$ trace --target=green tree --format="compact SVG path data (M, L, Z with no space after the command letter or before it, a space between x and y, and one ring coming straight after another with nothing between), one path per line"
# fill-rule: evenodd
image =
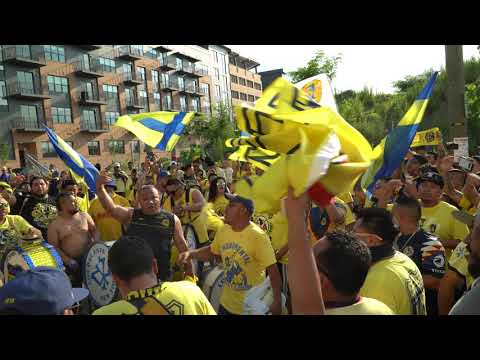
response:
M0 144L0 166L4 166L6 163L9 157L9 146L6 144Z
M289 73L290 76L293 83L296 83L313 76L324 73L331 81L335 78L337 71L338 66L341 62L342 58L342 53L335 56L327 56L323 50L318 50L314 57L309 61L305 67L301 67L294 71Z
M226 151L225 142L226 139L239 136L240 132L236 128L234 122L232 122L232 111L231 107L221 102L216 104L215 108L211 115L193 120L186 131L185 135L191 135L199 137L203 147L204 154L216 161L224 159Z

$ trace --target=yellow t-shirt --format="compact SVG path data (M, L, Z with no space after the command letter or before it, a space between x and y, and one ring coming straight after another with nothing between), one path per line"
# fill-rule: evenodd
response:
M450 268L465 278L467 289L469 289L473 283L474 279L470 274L468 270L468 259L469 253L466 242L460 242L457 246L453 251L450 258L448 263Z
M245 295L248 290L264 281L266 273L266 268L276 263L274 252L268 237L255 223L251 222L243 231L236 232L228 225L223 226L217 233L211 247L212 253L221 256L224 269L224 286L220 301L221 305L230 312L236 314L242 314Z
M17 244L21 238L23 234L26 234L32 227L22 216L16 215L6 215L5 221L0 226L0 238L4 244L3 248L6 249Z
M128 294L127 299L112 303L95 311L92 315L216 315L215 311L199 287L190 281L178 281L174 282L165 282L157 286L144 290L134 291Z
M437 236L441 240L455 239L461 241L463 241L469 232L468 226L458 221L452 216L452 212L458 210L453 206L441 200L436 206L429 208L422 207L422 216L420 222L421 227L426 231ZM452 250L446 248L445 255L448 261L451 255Z
M228 204L229 204L229 200L224 197L226 196L217 196L217 197L212 204L212 202L209 202L209 205L211 205L211 207L215 212L217 215L221 216L221 217L225 215L225 210Z
M366 279L360 291L360 295L366 297L373 298L382 302L390 308L396 315L426 315L425 293L422 276L419 269L409 257L400 252L396 251L394 256L377 262L372 265L369 271Z
M365 297L361 297L359 302L348 306L333 308L326 309L325 314L328 315L396 315L388 306L381 302L375 299Z
M76 202L80 211L84 212L88 212L89 204L88 194L85 194L83 198L77 196L76 198Z
M100 239L105 242L118 240L122 234L122 228L121 224L108 213L104 209L98 198L92 201L88 212L94 221L98 230L100 235ZM120 195L114 194L112 197L113 202L117 205L124 207L130 207L129 201Z
M354 202L352 194L350 192L346 192L346 193L339 194L338 193L337 198L341 200L345 203L347 204L352 203Z

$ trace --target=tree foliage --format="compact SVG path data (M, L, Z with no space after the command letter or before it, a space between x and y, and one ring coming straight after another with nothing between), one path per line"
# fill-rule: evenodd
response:
M335 56L327 56L323 50L318 50L314 57L309 61L305 67L301 67L294 71L289 73L290 76L293 83L296 83L313 76L324 73L332 81L335 77L337 72L338 66L341 62L342 54L339 54Z
M9 154L10 150L8 144L0 144L0 166L4 166L6 163L9 157Z

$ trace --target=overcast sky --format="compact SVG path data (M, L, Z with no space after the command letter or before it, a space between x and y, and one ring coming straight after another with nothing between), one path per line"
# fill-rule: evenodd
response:
M328 56L343 53L343 59L337 71L337 77L333 84L337 91L351 90L360 90L365 86L381 92L393 92L392 82L401 79L407 75L417 75L428 69L439 69L445 66L445 50L443 45L227 45L242 55L253 59L260 63L259 71L281 68L288 72L305 65L314 55L317 50L324 50ZM480 54L477 49L477 45L464 45L463 52L465 60L474 56L478 58Z

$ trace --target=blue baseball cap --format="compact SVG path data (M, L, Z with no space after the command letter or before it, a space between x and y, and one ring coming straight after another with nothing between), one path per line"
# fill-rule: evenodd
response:
M225 193L224 195L228 200L232 202L236 202L240 203L246 207L248 211L252 214L254 213L254 205L253 201L249 199L235 194Z
M168 177L170 175L168 171L162 170L159 173L159 178Z
M62 271L52 267L37 267L20 274L0 288L0 310L15 310L23 314L30 315L61 315L64 311L87 297L89 293L88 289L78 288L72 288L70 280L66 274Z

